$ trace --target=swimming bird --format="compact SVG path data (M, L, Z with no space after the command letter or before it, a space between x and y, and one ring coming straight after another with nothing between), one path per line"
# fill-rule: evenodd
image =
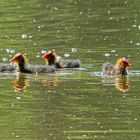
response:
M103 64L102 69L103 76L104 75L119 75L124 76L128 75L127 69L129 69L127 68L131 66L131 65L128 59L127 59L123 57L123 58L118 59L116 63L117 64L113 64L108 62Z
M55 50L49 50L48 52L43 55L43 59L45 60L47 65L55 65L56 68L76 68L80 67L81 62L79 61L81 60L76 60L64 59L56 54Z
M28 66L27 68L27 64L28 60L26 56L20 53L16 54L12 59L12 61L16 64L17 68L16 67L17 71L17 72L28 73L47 73L54 72L55 71L55 67L53 66L38 65Z
M5 73L10 72L14 72L15 70L16 69L14 64L2 63L0 65L0 72L4 73L3 72Z

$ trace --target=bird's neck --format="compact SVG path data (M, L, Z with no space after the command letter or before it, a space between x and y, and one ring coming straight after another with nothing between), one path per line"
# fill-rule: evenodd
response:
M25 73L33 73L31 71L26 68L26 66L25 61L22 61L18 63L17 71Z
M127 75L127 71L125 67L120 67L120 73L122 76Z
M125 67L117 65L115 66L117 73L118 74L119 74L123 76L127 75L127 71Z

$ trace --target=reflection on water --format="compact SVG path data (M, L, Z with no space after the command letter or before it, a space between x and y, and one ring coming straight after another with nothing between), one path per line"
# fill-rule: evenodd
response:
M131 89L130 88L129 78L124 76L120 76L118 77L103 77L102 82L104 85L115 85L115 88L120 91L123 92L127 92Z
M129 79L104 78L101 84L101 73L93 73L89 76L90 72L100 71L103 63L108 61L113 63L118 58L124 56L130 58L132 65L131 70L139 70L140 58L140 41L139 37L140 27L140 21L139 16L140 4L139 0L83 0L64 0L60 1L54 0L22 0L24 1L13 0L9 1L1 0L0 5L0 10L1 14L0 19L0 53L1 51L0 60L4 62L9 62L14 53L27 53L32 64L45 64L41 57L43 50L48 50L53 48L57 50L61 57L68 53L70 59L80 59L82 66L86 69L79 73L74 73L68 70L67 73L59 73L52 75L37 76L31 75L19 75L13 82L13 76L8 77L0 74L0 139L11 140L19 139L36 140L121 140L140 140L140 112L140 96L139 91L140 75L140 71L136 71L130 72ZM72 52L72 48L76 48L78 52ZM26 94L15 94L18 92L26 92ZM123 94L111 94L120 92ZM130 94L123 93L129 91ZM15 91L13 93L13 86ZM130 89L131 82L131 91Z
M29 81L25 76L24 74L19 74L15 77L17 78L13 81L13 87L16 93L17 92L26 92L26 90L29 86Z
M14 80L13 80L12 84L13 82L13 87L15 92L27 92L27 90L30 86L30 83L32 86L32 80L31 82L29 76L28 79L26 74L19 74L15 77L17 78ZM44 79L40 80L37 80L39 84L40 82L42 86L50 87L54 87L58 86L59 78L58 76L50 77L45 76Z
M130 85L128 77L118 77L117 79L116 77L115 84L116 89L118 89L120 91L124 92L128 92L130 89Z
M42 81L43 86L48 86L46 87L54 86L58 86L58 81L59 83L58 77L53 77L55 78L46 78L43 80Z

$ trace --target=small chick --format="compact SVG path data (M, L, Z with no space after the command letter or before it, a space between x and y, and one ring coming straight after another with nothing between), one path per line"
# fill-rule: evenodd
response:
M102 67L102 71L103 75L120 75L124 76L128 75L127 69L129 69L127 68L131 66L131 65L128 59L127 59L123 57L123 58L118 59L115 65L107 62L108 63L104 63Z
M43 59L45 60L47 65L55 65L56 68L75 68L80 67L81 62L79 61L81 60L70 60L64 59L56 54L55 50L49 50L51 51L47 51L49 52L43 55Z

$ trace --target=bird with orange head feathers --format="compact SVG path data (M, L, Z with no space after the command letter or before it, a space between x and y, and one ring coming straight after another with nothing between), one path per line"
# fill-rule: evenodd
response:
M48 52L43 55L43 59L45 60L47 65L53 65L57 68L75 68L80 67L81 62L79 61L81 60L76 60L64 59L56 54L55 50L49 50Z
M55 71L55 67L53 66L38 65L34 65L28 66L27 65L28 60L26 56L20 53L16 54L12 59L12 61L16 64L17 68L18 73L19 72L26 73L47 73L54 72Z
M103 64L102 68L102 72L104 76L107 75L119 75L124 76L128 75L127 69L131 66L131 65L128 59L127 59L123 57L119 59L118 59L115 65L111 63L107 63L109 62Z

